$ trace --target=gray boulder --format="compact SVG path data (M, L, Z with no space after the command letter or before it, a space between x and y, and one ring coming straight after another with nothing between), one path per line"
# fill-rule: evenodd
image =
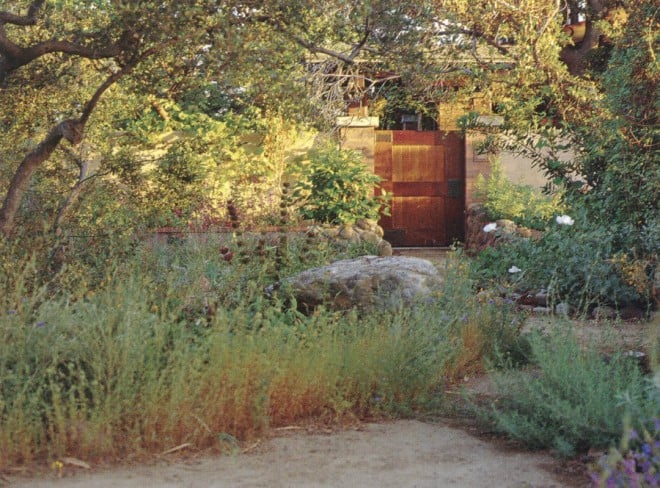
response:
M322 267L307 270L284 280L290 286L297 301L300 310L307 312L322 304L334 310L344 310L356 307L362 310L378 309L390 309L411 304L416 300L430 295L442 289L443 279L438 270L431 262L419 258L399 256L380 257L376 256L363 256L355 259L338 261Z

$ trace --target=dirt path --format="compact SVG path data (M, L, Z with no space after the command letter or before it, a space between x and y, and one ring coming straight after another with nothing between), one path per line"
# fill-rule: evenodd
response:
M462 430L435 423L424 423L412 419L393 422L363 425L356 429L326 434L310 434L299 431L280 431L278 436L264 442L249 453L205 458L195 458L171 463L165 460L153 465L123 467L105 470L87 470L66 466L59 480L53 473L38 479L12 479L9 486L24 487L77 487L102 488L109 487L251 487L458 487L539 488L584 486L584 480L576 476L561 475L559 463L547 455L513 450L497 441L487 441L474 437Z

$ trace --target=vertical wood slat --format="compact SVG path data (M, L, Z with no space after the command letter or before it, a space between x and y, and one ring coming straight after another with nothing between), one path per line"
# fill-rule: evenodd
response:
M391 203L391 217L383 217L380 222L394 246L437 246L450 244L453 239L462 238L463 232L464 188L464 142L460 134L435 131L424 132L410 131L376 131L376 173L383 178L382 188L394 193ZM457 183L463 185L459 195L453 198L448 195L448 180L453 179L452 185L455 190Z

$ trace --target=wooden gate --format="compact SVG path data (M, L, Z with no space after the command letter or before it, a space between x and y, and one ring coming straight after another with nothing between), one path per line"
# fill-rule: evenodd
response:
M463 136L457 132L431 131L426 132L408 131L376 131L375 158L375 171L383 180L382 187L393 196L391 203L391 216L381 218L379 223L385 231L385 238L394 246L446 246L457 240L464 241L465 175L465 146Z

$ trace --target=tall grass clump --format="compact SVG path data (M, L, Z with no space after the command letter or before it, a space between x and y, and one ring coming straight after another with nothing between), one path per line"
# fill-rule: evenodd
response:
M616 444L620 439L624 418L631 419L633 427L641 430L646 423L658 415L659 386L644 376L636 360L619 353L606 357L593 347L583 347L569 330L558 329L546 337L536 333L530 336L531 364L529 368L504 371L495 376L495 384L502 398L491 406L490 415L496 429L522 442L530 448L548 448L563 456L571 456L592 448L607 448Z
M222 450L263 434L266 429L312 419L330 422L381 415L402 415L436 406L442 398L443 384L478 366L482 355L492 348L494 332L511 328L510 318L487 300L475 300L462 271L452 264L447 275L453 286L414 307L368 314L317 309L311 316L300 314L283 288L278 296L265 296L264 287L290 272L346 256L320 242L313 248L303 238L286 240L289 259L277 261L277 240L264 243L264 256L249 252L250 261L226 260L220 248L236 248L235 240L184 241L165 245L144 245L133 258L91 271L103 279L77 293L36 286L29 260L2 277L0 320L0 467L71 455L88 461L162 452L185 443L189 448ZM465 352L476 343L479 353ZM245 238L244 246L260 245Z

